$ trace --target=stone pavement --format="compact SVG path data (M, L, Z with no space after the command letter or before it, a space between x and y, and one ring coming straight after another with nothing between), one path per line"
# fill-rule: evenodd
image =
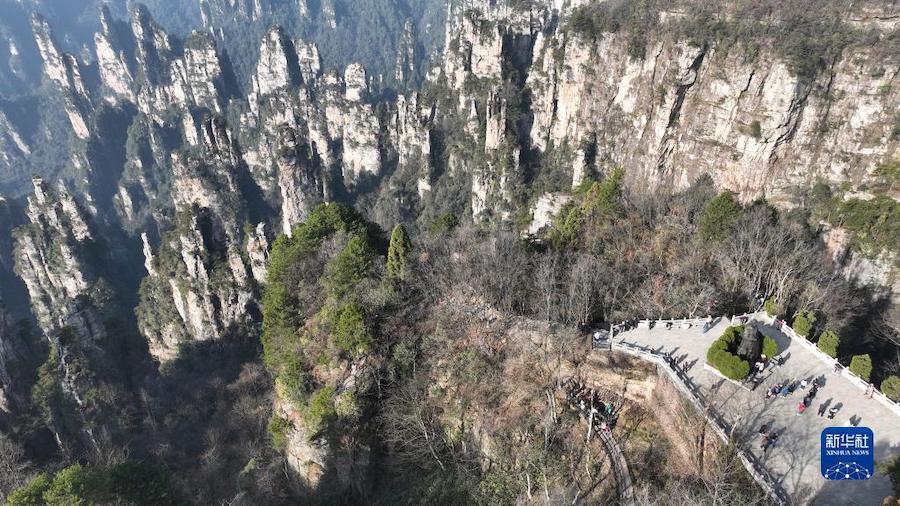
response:
M879 402L866 398L860 389L809 350L791 340L770 324L770 320L759 320L759 327L762 333L778 341L781 353L786 360L782 366L771 365L763 375L764 380L755 391L731 381L704 367L706 353L712 342L722 334L730 322L721 320L705 334L701 325L690 328L637 328L615 336L612 341L630 343L654 349L693 365L687 374L718 413L734 426L734 435L740 447L753 452L796 504L879 506L883 498L891 494L890 479L880 475L866 481L827 481L820 475L820 433L825 427L845 425L852 417L858 426L868 426L874 431L876 462L900 451L900 417ZM785 398L765 399L765 389L778 382L791 379L812 381L816 377L823 385L805 414L797 416L797 406L805 394L800 390ZM765 423L780 434L777 444L765 454L761 451L758 430ZM833 421L817 415L821 403L841 407Z

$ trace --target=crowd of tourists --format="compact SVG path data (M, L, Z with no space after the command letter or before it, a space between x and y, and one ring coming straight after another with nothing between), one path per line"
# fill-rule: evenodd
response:
M601 431L609 432L615 427L618 416L615 403L610 399L603 399L601 393L592 388L588 388L585 384L571 377L564 385L567 401L571 409L576 410L593 424Z

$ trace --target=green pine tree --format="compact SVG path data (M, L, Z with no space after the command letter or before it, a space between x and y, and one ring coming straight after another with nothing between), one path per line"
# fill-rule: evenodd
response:
M406 264L408 256L412 249L412 245L405 227L399 223L392 231L387 260L387 270L388 280L393 283L399 283L405 280L407 272Z

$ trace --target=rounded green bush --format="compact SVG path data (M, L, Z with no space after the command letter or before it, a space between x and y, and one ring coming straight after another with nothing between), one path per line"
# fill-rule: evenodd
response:
M809 337L817 320L815 312L811 311L802 311L795 314L794 321L792 327L797 334L804 337Z
M820 350L832 358L836 358L840 342L840 339L837 333L831 330L827 330L820 335L817 345Z
M896 402L900 402L900 377L893 375L885 379L881 384L880 390L890 399Z
M850 371L866 381L869 381L873 367L871 357L867 354L859 355L853 356L850 365Z
M762 352L766 357L771 358L775 356L779 353L779 347L777 342L771 337L765 336L763 340Z
M744 326L731 326L725 330L720 338L713 342L707 353L707 362L727 378L734 380L741 380L749 376L750 366L749 362L736 355L732 351L737 347L744 330Z

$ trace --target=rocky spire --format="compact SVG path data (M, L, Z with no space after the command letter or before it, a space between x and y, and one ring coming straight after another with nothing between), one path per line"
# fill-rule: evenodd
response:
M304 83L310 84L317 79L321 72L321 61L318 49L315 43L298 40L295 44L300 70Z
M90 98L81 76L81 69L78 61L74 56L61 51L54 38L49 25L44 18L35 13L32 17L32 29L43 63L44 74L47 80L53 83L63 95L65 104L65 111L75 134L83 140L90 136L86 119L87 113L90 107Z
M95 49L100 77L104 86L109 92L107 99L115 103L120 100L134 101L133 83L134 79L129 68L126 55L118 39L119 35L114 29L114 21L111 17L107 5L103 5L100 12L101 30L94 35Z
M269 94L281 89L297 84L296 75L300 70L292 67L288 49L291 44L280 27L274 27L265 36L260 46L256 71L252 79L255 93L261 96Z
M142 4L136 4L132 13L131 26L135 39L137 64L138 70L137 75L138 79L151 85L156 85L164 82L166 77L168 64L171 60L173 55L171 42L167 34L154 22L150 13Z
M407 21L404 28L404 33L398 47L398 53L395 68L395 79L398 84L405 84L415 73L417 60L415 27L411 21Z
M64 321L72 312L75 299L89 294L96 281L89 266L84 259L84 249L93 238L84 214L70 194L62 187L56 192L50 190L40 178L34 178L34 194L28 200L27 212L29 223L16 231L15 257L16 271L25 283L31 298L33 310L42 328L48 333L64 325Z

